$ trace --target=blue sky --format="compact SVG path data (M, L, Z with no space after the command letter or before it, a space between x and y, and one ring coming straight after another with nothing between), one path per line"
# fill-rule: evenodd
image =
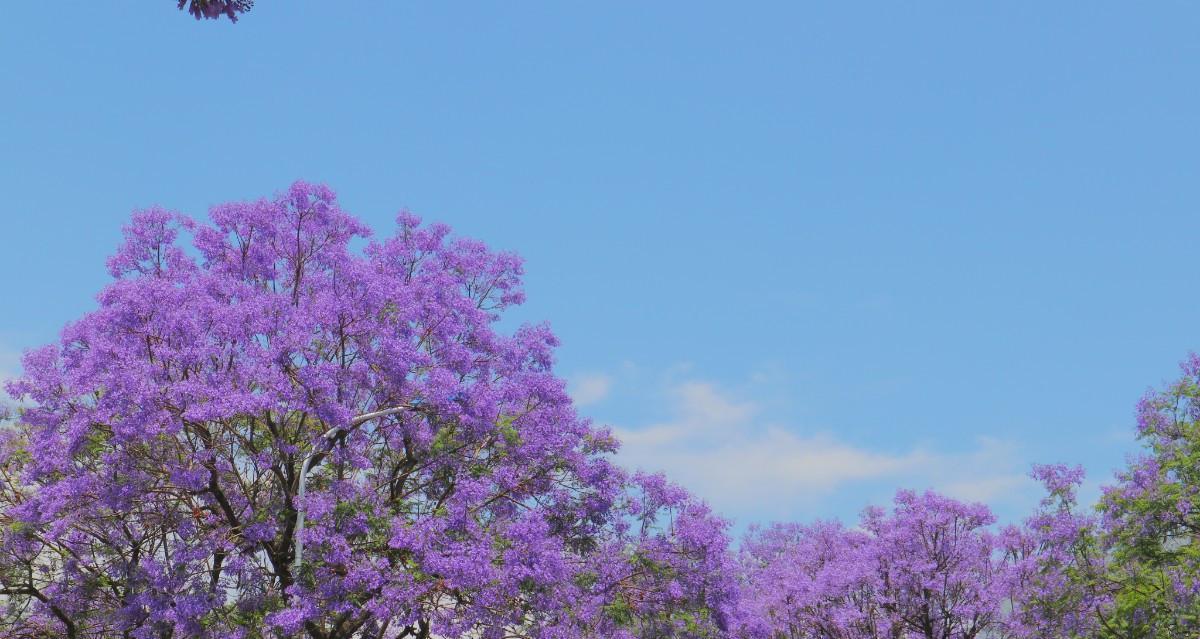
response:
M1195 284L1200 158L1199 9L1177 1L1133 10L1119 3L921 3L818 7L799 3L485 3L451 8L433 3L264 0L237 24L192 21L168 0L96 3L14 3L0 26L0 222L5 301L0 328L0 369L13 373L21 349L53 340L62 324L87 310L106 277L102 265L131 209L158 204L200 216L213 203L268 195L298 178L328 182L347 208L384 233L401 206L527 258L529 302L516 319L550 321L563 341L559 363L585 413L625 434L629 464L664 468L738 521L855 515L865 503L884 501L899 486L934 488L991 503L1003 519L1017 518L1037 497L1023 475L1031 462L1078 461L1100 482L1133 450L1132 408L1140 393L1174 376L1178 359L1200 346Z

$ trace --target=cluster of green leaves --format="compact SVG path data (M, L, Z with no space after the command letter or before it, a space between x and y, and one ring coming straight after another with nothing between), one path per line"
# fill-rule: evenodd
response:
M1200 388L1195 368L1184 365L1185 375L1169 387L1144 399L1139 408L1139 437L1147 451L1123 473L1117 486L1107 492L1099 507L1105 516L1104 542L1110 553L1110 568L1106 585L1112 593L1112 604L1101 624L1106 637L1125 638L1169 639L1200 634L1200 452Z

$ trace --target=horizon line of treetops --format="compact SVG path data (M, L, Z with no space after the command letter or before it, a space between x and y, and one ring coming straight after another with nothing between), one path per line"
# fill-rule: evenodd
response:
M293 636L313 639L470 637L484 639L680 638L783 639L1172 639L1200 636L1200 357L1186 359L1179 380L1146 396L1138 406L1137 430L1144 448L1092 509L1077 503L1080 467L1035 466L1046 496L1023 522L997 528L989 508L928 492L899 491L890 508L869 507L854 528L835 521L787 522L751 528L735 546L726 523L703 502L661 476L627 472L614 463L615 436L578 415L551 363L557 340L543 324L498 333L495 322L506 308L522 302L520 259L402 213L391 234L377 239L321 185L297 182L272 198L217 205L205 221L157 208L135 213L107 267L114 280L98 294L99 307L63 328L60 342L25 353L23 375L5 388L15 401L0 434L0 635L13 638L244 639Z

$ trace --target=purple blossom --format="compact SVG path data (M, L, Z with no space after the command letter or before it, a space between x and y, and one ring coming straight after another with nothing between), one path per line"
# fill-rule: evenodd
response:
M253 6L255 0L178 0L178 7L181 11L186 6L189 13L198 20L203 19L218 19L223 16L227 17L233 22L237 22L238 14L249 11Z

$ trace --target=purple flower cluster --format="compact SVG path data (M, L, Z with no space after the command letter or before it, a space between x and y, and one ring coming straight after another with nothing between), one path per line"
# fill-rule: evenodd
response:
M235 23L238 19L238 14L249 11L253 6L255 0L178 0L178 7L181 11L186 6L189 13L198 20L203 19L218 19L223 16L228 18Z
M744 573L743 636L755 638L810 637L857 639L896 637L926 637L930 639L969 639L999 631L1002 623L1000 601L1004 587L1004 563L998 555L996 539L986 528L994 521L987 508L978 504L964 504L931 492L899 491L891 513L877 507L865 510L858 529L847 529L836 523L823 522L812 525L778 524L766 529L751 529L740 551Z

